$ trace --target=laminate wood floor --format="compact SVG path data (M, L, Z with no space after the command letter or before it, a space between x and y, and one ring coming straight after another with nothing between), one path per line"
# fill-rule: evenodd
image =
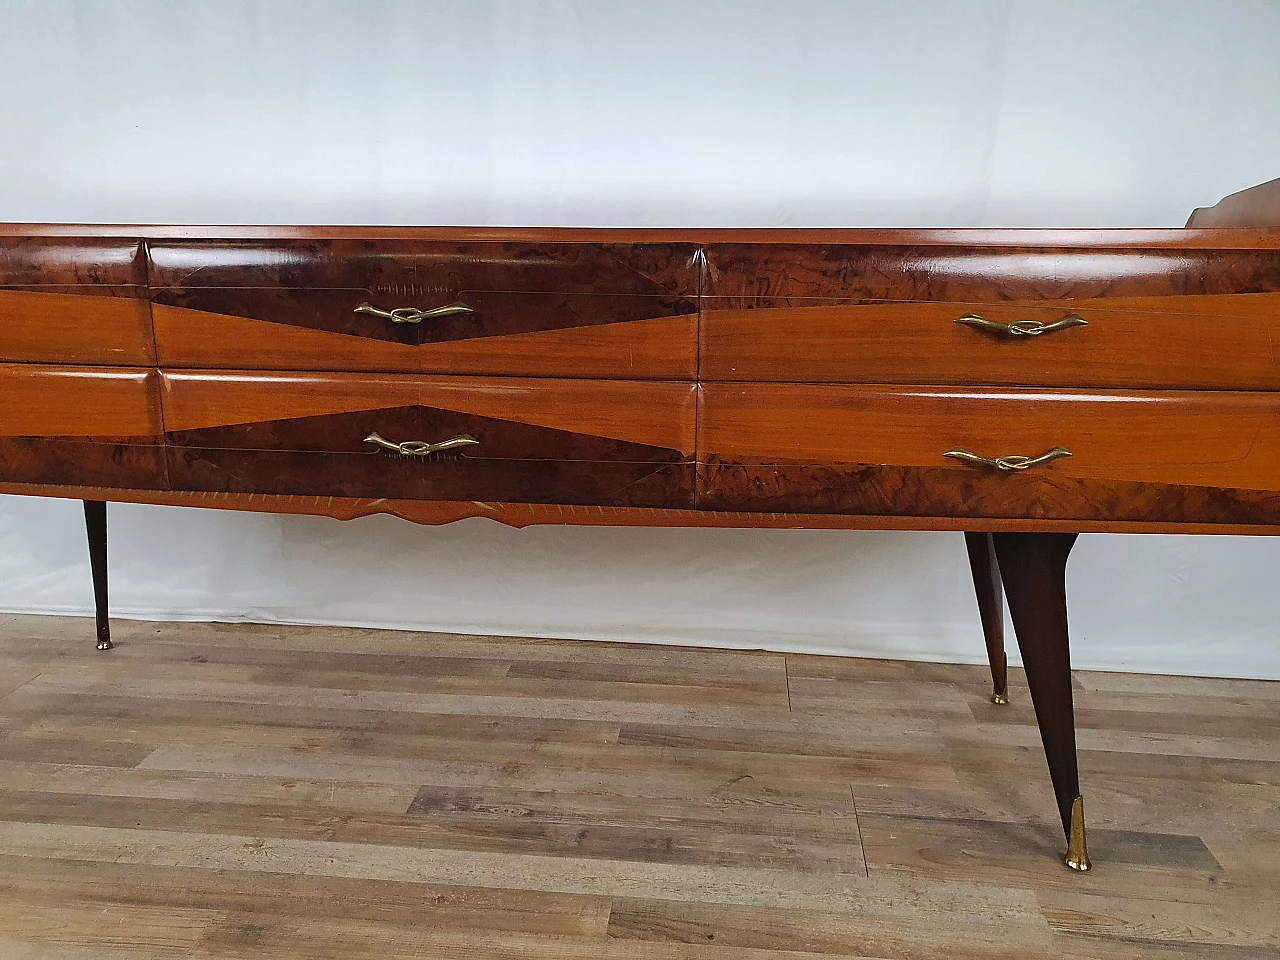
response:
M0 615L0 958L572 958L709 960L783 958L1258 958L1280 956L1280 683L1087 673L1076 675L1081 761L1095 871L1079 876L1057 863L1062 841L1029 698L1016 675L1009 708L989 704L986 668L679 648L321 628L116 622L117 650L97 654L90 620Z

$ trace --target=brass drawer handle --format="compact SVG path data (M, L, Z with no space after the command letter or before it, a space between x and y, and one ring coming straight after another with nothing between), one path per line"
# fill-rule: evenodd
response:
M367 302L363 302L354 308L353 313L366 314L389 320L394 323L418 324L425 320L461 314L470 314L475 311L464 303L459 302L427 310L421 310L410 307L400 307L388 311L377 307Z
M424 457L431 454L470 445L477 445L479 441L469 436L464 435L436 443L430 443L422 441L407 441L400 443L394 443L383 438L375 432L365 438L364 442L368 443L409 456Z
M1006 323L990 320L975 314L967 314L959 318L954 322L1009 336L1036 336L1087 324L1086 320L1076 314L1070 314L1059 320L1047 324L1037 320L1025 319Z
M993 458L983 457L958 447L948 451L942 456L962 460L976 464L995 468L1004 471L1022 471L1061 458L1073 456L1071 452L1060 445L1037 457L1029 457L1018 455L1010 455Z

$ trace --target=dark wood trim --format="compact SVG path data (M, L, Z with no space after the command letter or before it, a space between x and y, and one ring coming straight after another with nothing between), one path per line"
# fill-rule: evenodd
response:
M1080 794L1076 749L1068 633L1065 576L1067 559L1078 536L1068 533L996 533L992 539L1026 673L1064 831L1070 833L1072 804Z
M993 702L1008 703L1007 678L1007 660L1004 641L1004 601L1001 577L991 532L965 532L965 539L993 683Z
M110 650L113 645L110 638L108 586L107 521L107 506L104 501L84 500L83 504L92 574L95 602L97 650Z

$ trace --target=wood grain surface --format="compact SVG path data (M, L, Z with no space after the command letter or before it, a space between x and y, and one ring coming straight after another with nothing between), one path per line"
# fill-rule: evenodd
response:
M758 298L743 308L732 298L704 298L701 331L701 377L705 380L1032 385L1119 388L1277 389L1280 385L1280 292L1170 297L1111 297L1080 301L1004 303L914 303L825 301L815 298ZM957 322L960 317L975 316L1004 325L1027 320L1047 325L1075 315L1087 324L1026 337L992 332Z
M100 293L95 295L91 287L68 286L19 289L0 289L0 361L15 361L99 365L147 366L156 363L148 304L141 288L98 288Z
M1054 861L1062 842L1023 674L1011 671L1011 706L991 706L985 665L915 664L763 653L322 628L115 622L114 653L91 661L83 651L84 620L8 616L0 622L0 955L22 957L386 958L728 960L921 957L1098 960L1258 960L1280 951L1280 922L1273 908L1280 825L1280 691L1274 683L1076 672L1074 693L1095 870L1078 876Z
M144 369L23 364L0 364L0 436L13 437L137 438L160 438L161 432L158 387L160 378L156 371Z
M244 371L202 372L164 371L161 376L165 427L170 432L415 405L677 450L691 456L695 437L696 386L691 383L535 378L498 378L320 373L275 374Z
M288 370L454 373L463 374L693 380L697 367L697 312L678 315L511 333L473 336L418 342L412 328L393 327L407 334L402 341L393 340L386 329L394 326L381 320L386 336L371 336L155 304L151 308L160 363L167 368L246 368Z
M861 464L914 467L957 466L945 453L959 447L989 459L1012 454L1034 458L1060 445L1074 455L1026 470L1025 477L1052 476L1276 491L1280 486L1280 395L1259 392L1004 390L985 388L723 383L706 385L701 392L700 459L763 464ZM992 471L985 467L965 467L973 475Z

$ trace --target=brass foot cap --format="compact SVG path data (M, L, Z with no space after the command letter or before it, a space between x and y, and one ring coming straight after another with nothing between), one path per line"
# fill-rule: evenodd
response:
M113 649L113 642L109 639L99 639L97 642L96 649L101 651Z
M1093 866L1087 856L1082 859L1076 859L1069 853L1063 855L1062 861L1066 867L1079 872L1089 872Z
M990 700L993 704L1002 705L1007 705L1010 701L1007 693L1001 692L996 692L991 695Z
M1087 851L1083 798L1078 796L1073 802L1071 813L1070 829L1068 836L1068 848L1063 857L1063 862L1068 868L1081 872L1088 872L1091 868L1091 863Z

